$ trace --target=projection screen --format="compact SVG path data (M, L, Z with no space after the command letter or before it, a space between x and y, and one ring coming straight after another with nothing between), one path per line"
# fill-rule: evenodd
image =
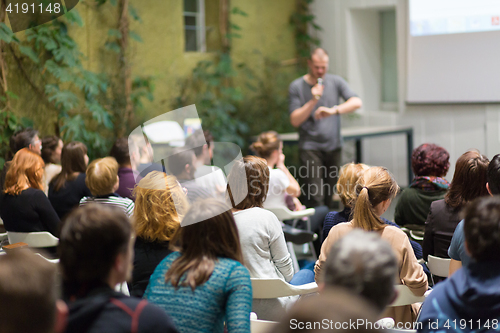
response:
M500 102L500 0L409 0L409 16L407 90L406 102L411 103L477 103Z

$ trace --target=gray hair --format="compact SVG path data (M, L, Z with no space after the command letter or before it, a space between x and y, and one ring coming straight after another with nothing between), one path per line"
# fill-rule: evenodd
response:
M395 281L398 270L397 260L393 251L389 243L384 240L375 232L368 232L360 230L354 230L346 235L334 244L326 261L323 276L323 280L327 286L336 286L343 287L351 291L364 297L373 304L382 312L393 298Z

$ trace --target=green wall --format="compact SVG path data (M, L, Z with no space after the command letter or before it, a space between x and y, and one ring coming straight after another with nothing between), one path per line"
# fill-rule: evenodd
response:
M199 53L195 52L184 52L183 17L183 0L131 0L131 4L136 8L143 22L131 22L131 29L141 36L143 43L131 41L130 60L132 67L132 76L155 76L155 98L153 102L146 101L146 115L142 116L148 119L173 109L175 97L180 93L179 81L189 75L200 60L215 59L216 52ZM295 7L295 2L288 0L276 0L271 2L264 0L231 0L231 7L235 6L246 12L249 16L232 15L232 21L243 29L237 32L243 37L233 39L232 55L235 63L243 62L260 75L265 57L275 60L287 60L295 57L295 47L293 29L288 22ZM116 26L117 8L107 4L97 9L86 4L92 2L87 0L87 3L80 3L77 8L85 23L84 28L74 28L72 32L87 58L85 66L94 71L112 71L116 65L116 57L110 51L103 51L103 46L107 38L107 30ZM218 37L218 0L205 0L207 13L206 23L209 28L206 35L212 49L221 43Z

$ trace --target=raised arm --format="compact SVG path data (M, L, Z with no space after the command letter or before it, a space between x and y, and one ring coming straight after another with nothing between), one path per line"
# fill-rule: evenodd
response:
M308 119L317 103L319 99L316 99L315 96L322 96L324 87L323 85L316 85L311 88L312 98L303 105L301 105L299 94L299 91L294 86L290 86L289 92L289 96L290 110L294 110L290 114L290 121L292 125L297 128Z

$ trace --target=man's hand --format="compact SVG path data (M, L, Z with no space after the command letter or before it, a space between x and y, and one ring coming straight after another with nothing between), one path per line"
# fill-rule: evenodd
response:
M312 96L318 100L323 94L324 89L324 85L315 84L311 89ZM320 97L315 97L318 96Z
M322 106L318 108L315 113L314 116L315 119L322 119L330 116L334 114L335 114L336 110L335 108L328 108L326 107Z

